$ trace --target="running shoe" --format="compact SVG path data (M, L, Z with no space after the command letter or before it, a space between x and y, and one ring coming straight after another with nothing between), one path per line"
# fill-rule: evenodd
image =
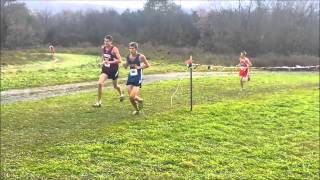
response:
M120 102L122 102L124 99L124 94L121 94L119 97Z
M133 110L132 115L139 115L139 111L134 111Z
M100 108L101 107L101 103L97 102L93 105L93 107Z

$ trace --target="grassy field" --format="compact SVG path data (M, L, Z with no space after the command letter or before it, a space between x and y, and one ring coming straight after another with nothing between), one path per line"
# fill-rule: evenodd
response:
M149 60L160 60L173 63L179 63L188 58L191 54L198 63L207 64L205 63L213 64L217 64L229 66L238 63L238 54L234 55L234 54L219 55L208 52L204 52L200 49L192 47L187 48L181 48L162 46L153 46L150 44L141 44L138 52L145 54ZM44 48L32 49L17 50L7 51L3 51L1 55L2 59L1 65L25 64L31 62L35 60L41 60L41 58L33 56L36 54L46 54L48 51L48 49ZM63 54L76 54L91 55L96 56L100 54L100 47L72 47L68 48L64 47L57 47L57 52ZM126 57L129 52L126 46L121 45L116 47L118 47L122 56Z
M73 83L97 80L101 70L97 65L99 61L99 47L73 48L58 48L57 61L53 61L45 48L14 51L3 51L1 54L1 86L0 90L19 89L24 88ZM231 54L221 55L213 54L209 52L204 52L199 49L189 48L171 48L163 46L159 46L155 47L148 44L141 45L141 52L147 56L152 66L148 69L144 71L144 74L149 74L173 72L182 72L186 71L186 67L183 62L193 54L194 63L199 64L205 64L216 65L213 69L208 70L207 66L198 67L194 71L239 71L234 65L238 64L238 55ZM282 65L288 65L292 66L299 65L316 65L319 61L319 57L299 56L297 55L288 57L278 56L274 54L268 54L258 57L250 58L255 66ZM128 53L128 49L121 45L119 48L124 60ZM128 72L124 69L120 67L120 77L126 77ZM221 65L235 68L223 68Z
M210 64L228 66L233 66L238 64L239 58L239 53L233 54L228 53L226 54L215 54L209 51L203 51L203 49L193 47L180 47L156 46L146 43L148 44L140 44L139 52L145 54L148 59L152 60L157 60L164 61L167 63L181 63L181 61L187 59L191 54L196 62L196 63L203 64ZM291 66L300 65L304 66L313 65L319 65L319 57L315 56L303 55L293 55L285 56L277 54L272 53L264 54L257 56L253 56L249 51L248 54L255 67L268 66ZM39 48L29 49L9 51L2 51L1 56L1 65L20 64L27 63L42 58L38 57L34 58L34 54L44 54L48 52L48 48L41 47ZM89 47L56 47L58 53L65 54L76 54L91 55L95 56L99 54L99 47L87 46ZM128 53L128 48L122 44L116 44L116 45L120 50L121 55L125 58Z
M102 69L97 65L100 61L100 57L96 55L76 54L56 54L56 61L52 60L49 54L44 53L20 52L18 54L8 53L4 55L4 62L8 62L1 67L1 91L5 90L26 88L33 87L37 87L62 84L92 81L97 80ZM182 58L178 64L176 59L171 62L169 60L165 60L161 54L155 54L155 58L149 60L152 66L148 69L144 71L144 74L151 74L173 72L183 72L187 71L186 67ZM208 70L206 66L195 68L195 71L237 71L237 68L231 69L225 69L222 67L218 67ZM127 70L121 67L120 70L120 77L127 77ZM8 59L14 59L11 61ZM123 60L125 63L125 58Z
M62 179L79 178L88 179L92 178L147 179L319 179L319 78L318 73L258 73L252 75L252 80L243 92L239 92L239 84L237 76L228 77L194 78L194 90L195 108L191 114L188 110L188 81L184 79L171 108L170 97L177 85L178 81L169 81L143 86L141 93L145 100L145 115L130 116L131 108L127 99L123 104L119 102L115 90L105 92L102 109L91 108L96 93L80 93L75 95L50 98L38 101L1 105L1 152L1 177L5 179L16 179L45 178Z
M57 61L55 62L51 59L49 54L42 54L36 53L31 56L29 52L24 54L28 54L28 59L36 59L33 61L28 61L23 64L21 59L11 65L2 66L1 71L1 90L15 89L31 87L36 87L52 85L71 83L90 81L97 80L102 69L97 64L101 61L98 56L78 54L56 54ZM187 69L183 64L183 60L179 66L179 64L169 63L159 60L151 61L152 67L145 71L145 74L150 74L172 72L179 72L184 71ZM127 77L127 70L123 68L120 68L120 77Z

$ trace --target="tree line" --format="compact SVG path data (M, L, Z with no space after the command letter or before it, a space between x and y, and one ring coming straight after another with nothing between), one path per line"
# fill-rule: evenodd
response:
M285 55L298 54L319 56L319 2L311 0L307 1L272 1L252 0L248 1L238 0L237 7L229 8L215 7L216 1L212 1L212 7L208 9L201 9L190 12L185 11L171 0L148 0L142 10L134 11L127 10L121 13L111 9L80 11L64 11L54 14L47 10L36 12L31 11L22 3L12 0L1 0L1 49L10 49L34 47L50 44L67 47L80 46L96 46L102 43L102 38L107 34L112 34L116 42L126 44L131 41L136 41L140 43L149 43L155 46L160 45L179 47L197 47L210 52L222 54L231 53L237 53L244 49L252 55L266 54L270 52Z

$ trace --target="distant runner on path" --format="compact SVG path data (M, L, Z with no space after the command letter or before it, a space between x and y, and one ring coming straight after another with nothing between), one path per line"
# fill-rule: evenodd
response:
M51 44L50 43L48 50L49 48L50 55L51 53L51 57L54 61L55 59L55 49L53 45Z
M249 81L250 81L249 67L253 65L252 64L249 59L249 58L246 57L247 53L244 51L243 50L240 54L239 63L240 64L236 65L240 67L239 75L240 77L240 81L241 91L243 90L244 82Z

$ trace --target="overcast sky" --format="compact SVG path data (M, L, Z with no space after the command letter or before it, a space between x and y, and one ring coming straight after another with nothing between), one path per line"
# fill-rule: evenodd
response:
M102 0L98 1L80 0L46 0L48 1L40 0L19 0L20 2L24 2L28 8L35 11L44 10L48 10L54 13L58 12L62 10L67 9L75 11L77 10L100 9L105 8L110 9L114 9L121 13L126 9L130 9L131 11L135 11L143 8L143 7L147 0ZM174 0L174 3L181 6L185 11L189 11L196 10L201 8L203 9L215 7L219 6L227 7L234 6L239 0L231 1L227 1L223 0L219 1L215 0Z

